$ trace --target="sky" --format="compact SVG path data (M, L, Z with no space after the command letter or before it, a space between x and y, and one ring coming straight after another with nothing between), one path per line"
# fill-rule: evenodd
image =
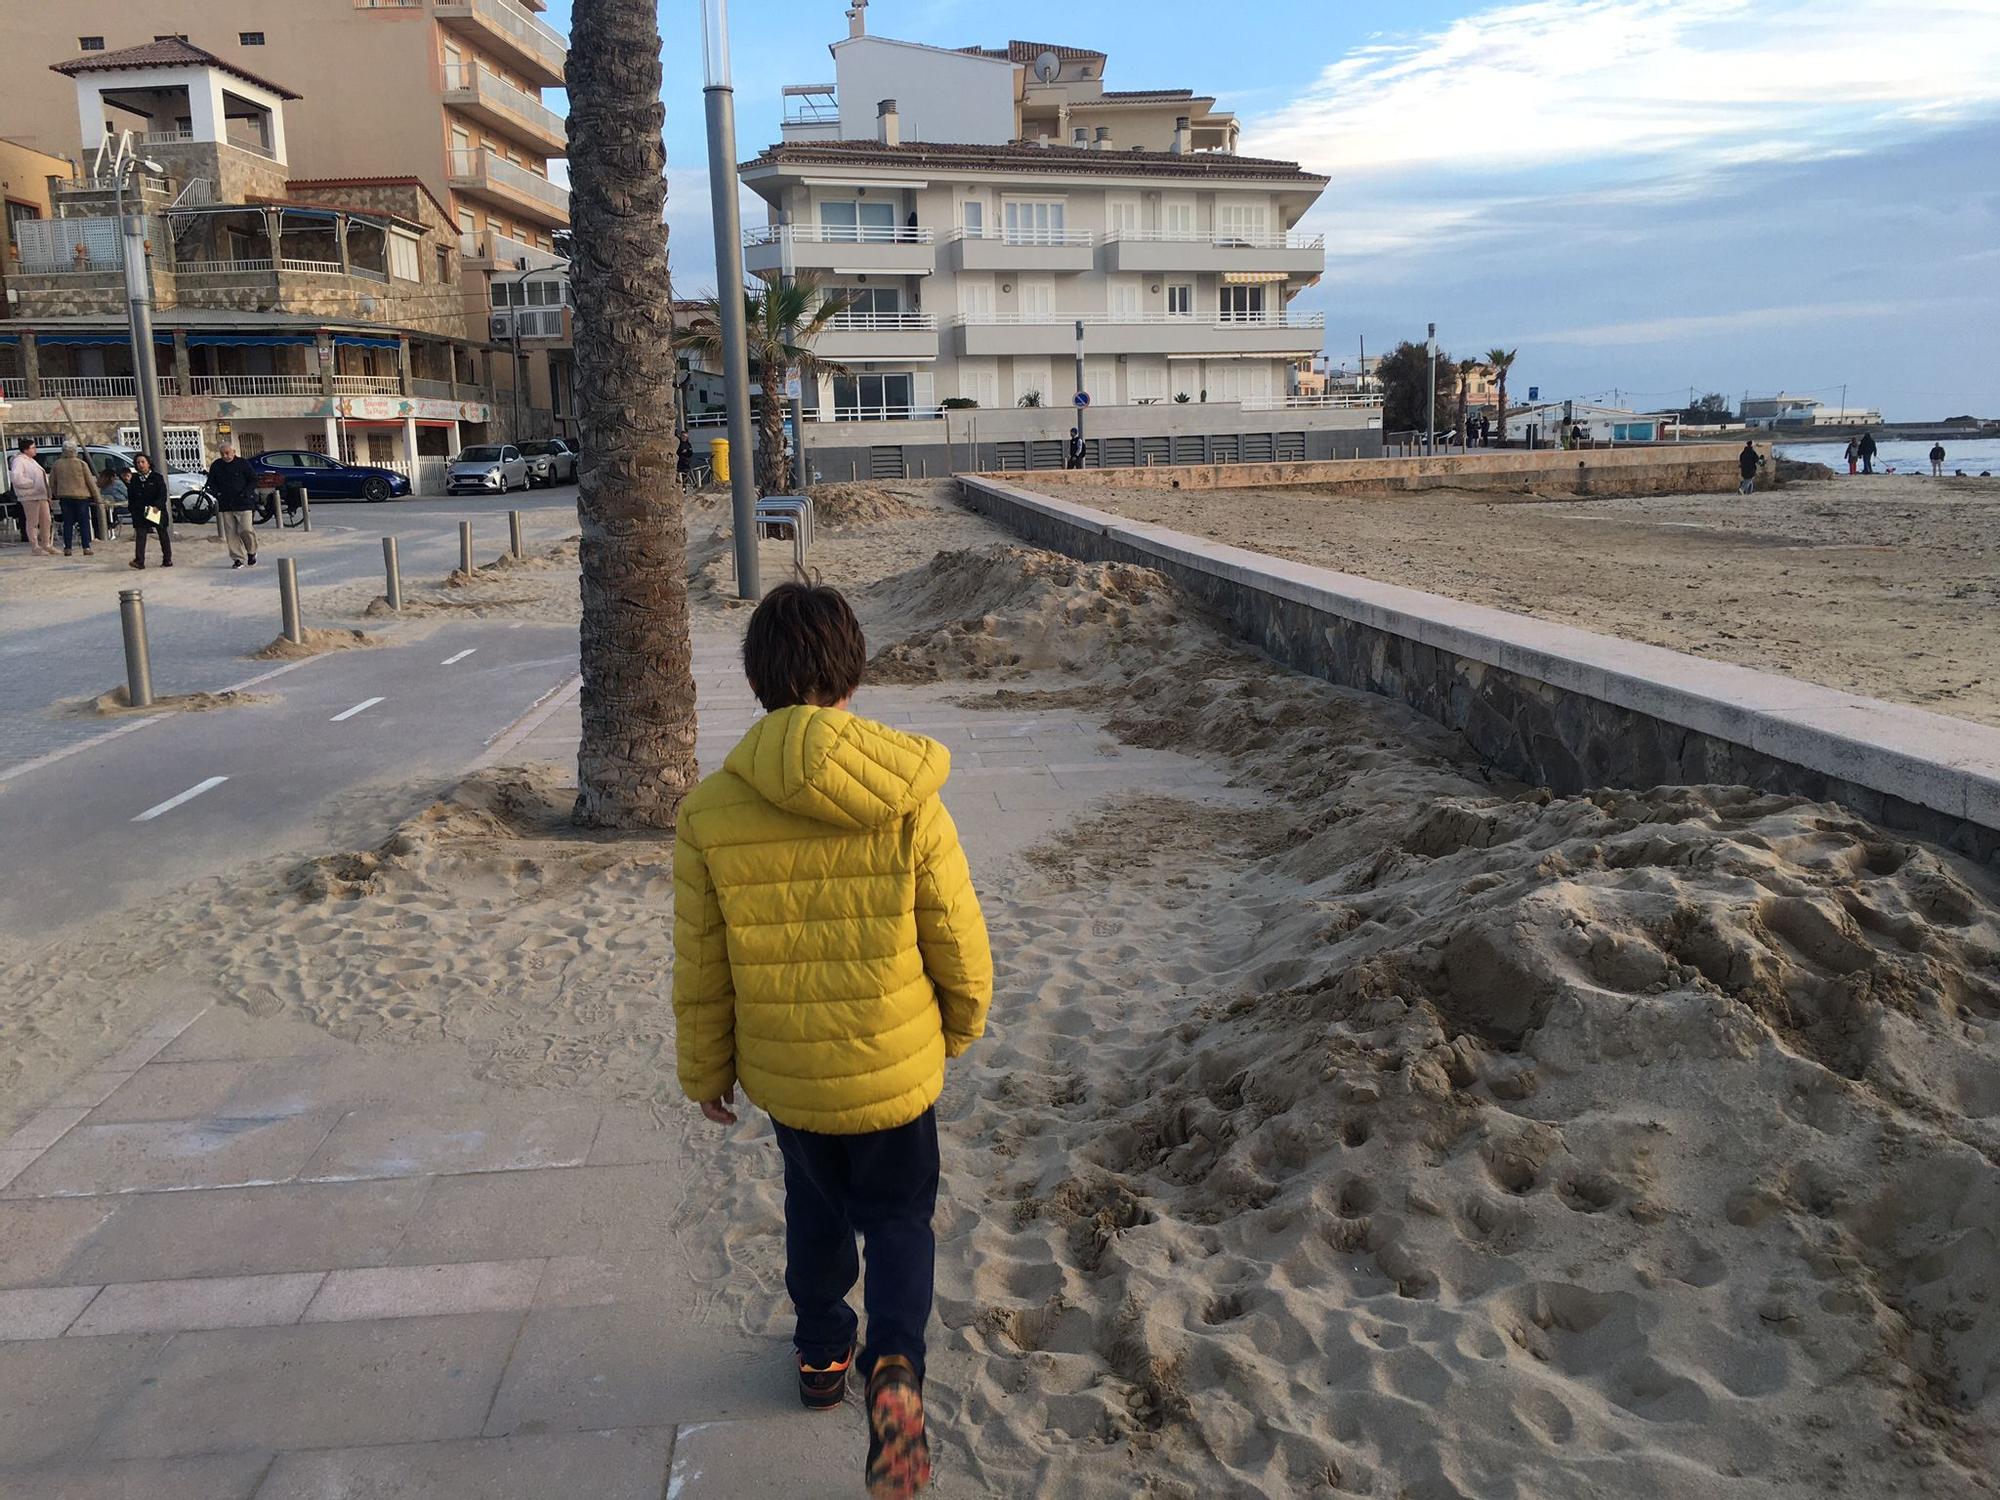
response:
M1733 398L1782 390L1879 409L1892 421L2000 410L2000 0L1534 0L1513 4L1272 0L1232 12L1180 0L1014 1L1002 10L961 0L871 0L870 32L939 45L999 44L1012 37L1103 49L1109 88L1192 87L1240 116L1243 154L1292 159L1333 179L1302 228L1326 235L1327 272L1295 305L1326 312L1328 356L1337 364L1423 335L1432 320L1448 354L1518 349L1510 389L1655 408L1715 390ZM741 0L731 13L739 161L777 139L782 84L833 79L827 44L846 34L845 0ZM714 288L697 0L662 4L671 266L683 294ZM566 28L570 0L551 0L549 20ZM745 223L762 223L762 205L745 195Z

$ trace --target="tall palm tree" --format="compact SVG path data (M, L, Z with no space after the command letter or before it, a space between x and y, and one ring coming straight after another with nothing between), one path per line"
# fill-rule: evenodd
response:
M576 401L583 451L579 473L582 717L575 822L594 827L667 829L697 774L695 701L687 591L685 527L676 475L672 406L671 315L666 246L661 45L654 0L574 0L567 71Z
M1486 352L1484 362L1495 371L1497 382L1496 400L1497 404L1498 447L1506 444L1507 399L1507 382L1508 372L1519 350L1507 350L1496 347Z
M820 375L846 375L846 367L818 357L812 348L836 316L852 307L851 298L825 295L820 278L808 272L795 277L789 286L782 283L743 290L749 362L762 389L756 411L759 433L756 469L759 492L767 495L791 492L784 442L785 390L794 373L804 382L816 381ZM721 312L719 299L711 298L678 334L676 347L698 351L717 361L721 358Z

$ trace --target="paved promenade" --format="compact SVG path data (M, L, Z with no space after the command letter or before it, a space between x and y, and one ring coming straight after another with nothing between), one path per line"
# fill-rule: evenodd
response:
M729 1272L697 1232L689 1161L710 1139L699 1125L551 1093L523 1094L480 1083L455 1048L359 1049L299 1023L254 1018L221 996L194 991L157 997L159 1022L79 1077L0 1148L0 1500L296 1500L416 1494L434 1499L749 1500L858 1492L864 1440L857 1407L817 1418L797 1409L784 1340L746 1335L716 1310L703 1281ZM1124 749L1070 713L990 714L951 705L965 684L866 691L862 711L946 740L956 760L948 798L981 873L1124 788L1224 795L1217 771L1171 754ZM733 636L698 638L703 765L713 767L756 712L737 670ZM573 759L577 728L573 695L559 694L494 747L494 760ZM939 1497L983 1493L941 1441Z

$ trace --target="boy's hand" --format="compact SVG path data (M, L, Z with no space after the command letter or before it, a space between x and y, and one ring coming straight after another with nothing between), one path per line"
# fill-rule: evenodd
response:
M700 1102L700 1109L705 1118L714 1123L722 1125L732 1125L737 1123L738 1117L728 1106L733 1103L734 1091L733 1086L718 1099Z

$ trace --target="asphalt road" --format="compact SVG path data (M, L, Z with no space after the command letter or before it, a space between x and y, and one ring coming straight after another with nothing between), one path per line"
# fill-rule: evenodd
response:
M18 935L120 908L194 878L310 839L357 788L453 776L576 670L575 626L495 619L421 623L390 632L383 646L274 664L243 659L275 635L276 571L262 566L186 582L172 574L177 602L150 615L156 691L164 695L248 685L275 701L201 713L175 713L111 722L63 715L57 705L84 690L100 691L123 678L116 585L157 579L150 569L51 603L0 598L0 861L12 874L0 887L0 929ZM406 579L437 578L457 563L456 521L480 502L428 500L368 507L315 507L315 528L345 527L298 569L309 609L312 587L380 576L380 536L397 534ZM508 498L549 536L573 517L573 490ZM482 558L505 546L505 505L480 513ZM209 589L255 587L269 595L269 615L226 597L218 608ZM213 549L202 549L200 567L217 569Z

